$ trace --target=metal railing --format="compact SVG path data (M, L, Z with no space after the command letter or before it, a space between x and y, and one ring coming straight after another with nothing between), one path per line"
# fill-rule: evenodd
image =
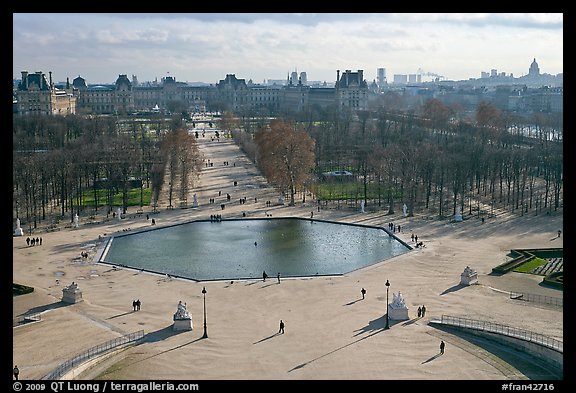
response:
M440 322L445 325L460 327L487 332L498 334L538 344L555 350L563 354L563 342L553 338L537 333L509 326L487 321L483 321L445 315L442 315Z
M19 316L17 318L13 319L13 327L19 326L24 324L26 323L40 321L41 319L41 314L38 312L34 313L30 313Z
M525 301L538 303L543 304L548 304L556 306L563 307L563 298L560 298L534 294L515 292L510 292L510 299L517 300L521 300Z
M104 343L91 348L68 360L60 365L54 370L42 378L44 380L54 380L58 379L68 372L68 371L92 358L96 357L117 347L140 340L144 337L144 331L140 330L108 341Z

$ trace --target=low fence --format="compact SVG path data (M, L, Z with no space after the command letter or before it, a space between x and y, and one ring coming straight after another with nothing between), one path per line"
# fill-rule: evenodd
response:
M70 370L91 359L109 351L117 347L141 340L144 336L144 331L141 330L118 338L110 340L104 343L91 348L85 351L71 359L68 360L60 365L54 370L42 378L44 380L57 380Z
M548 296L541 295L515 292L510 292L510 298L516 300L520 300L537 303L544 304L555 305L553 306L563 307L563 298L552 297Z
M535 343L554 350L563 353L563 342L553 338L545 336L541 334L509 326L491 322L470 319L445 315L442 315L440 323L444 325L470 329L491 333L502 335L529 342Z

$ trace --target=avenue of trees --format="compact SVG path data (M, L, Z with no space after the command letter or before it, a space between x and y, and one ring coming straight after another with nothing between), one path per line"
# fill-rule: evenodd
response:
M325 204L357 206L363 201L367 208L393 214L406 203L409 216L417 213L433 217L449 217L459 210L464 214L491 214L496 208L521 213L551 213L563 204L563 126L561 114L539 113L525 117L501 111L490 103L481 102L473 114L463 112L457 104L449 106L435 99L430 99L415 107L403 108L402 97L394 93L380 98L365 111L348 111L333 107L307 107L304 111L273 117L263 111L224 112L217 124L225 137L231 137L267 178L292 205L309 197ZM130 200L140 207L147 205L156 208L162 194L168 208L184 203L192 192L202 164L195 136L189 133L182 112L167 120L161 116L143 121L133 118L70 116L14 116L13 121L13 219L21 218L24 230L61 220L72 222L75 213L94 214L105 212L109 214L119 207L126 213ZM352 172L352 179L326 180L322 173L343 170Z

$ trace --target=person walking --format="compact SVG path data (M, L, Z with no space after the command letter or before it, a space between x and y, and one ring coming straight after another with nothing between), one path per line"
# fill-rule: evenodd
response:
M265 282L265 281L268 276L264 270L263 272L263 282Z
M136 302L136 310L139 311L141 307L141 303L140 299L137 299Z
M13 371L13 373L15 380L19 380L19 369L17 365L15 365Z
M280 283L280 273L278 273L277 276L277 282Z
M445 346L445 345L444 341L441 341L440 346L440 354L444 354Z
M132 302L133 307L133 311L137 311L136 310L137 305L136 300L133 300L133 304Z
M561 236L561 232L563 231L559 230L558 229L558 233L557 237L559 238Z
M284 334L284 329L285 325L283 321L284 320L280 320L279 331L278 333L280 333Z
M422 314L422 309L420 305L417 310L418 319L419 318L420 318Z
M422 313L422 317L423 317L425 316L426 308L423 304L421 311Z
M361 290L362 298L364 301L366 292L365 288L362 288Z

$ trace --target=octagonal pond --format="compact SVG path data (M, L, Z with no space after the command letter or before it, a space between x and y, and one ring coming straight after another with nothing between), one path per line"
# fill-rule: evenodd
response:
M273 279L279 272L282 277L295 277L325 275L339 275L383 261L407 252L412 249L380 227L296 218L252 219L243 218L217 221L202 220L183 223L165 227L153 227L143 231L118 235L110 239L102 255L101 262L201 281L210 280L227 280L261 278L264 270Z

